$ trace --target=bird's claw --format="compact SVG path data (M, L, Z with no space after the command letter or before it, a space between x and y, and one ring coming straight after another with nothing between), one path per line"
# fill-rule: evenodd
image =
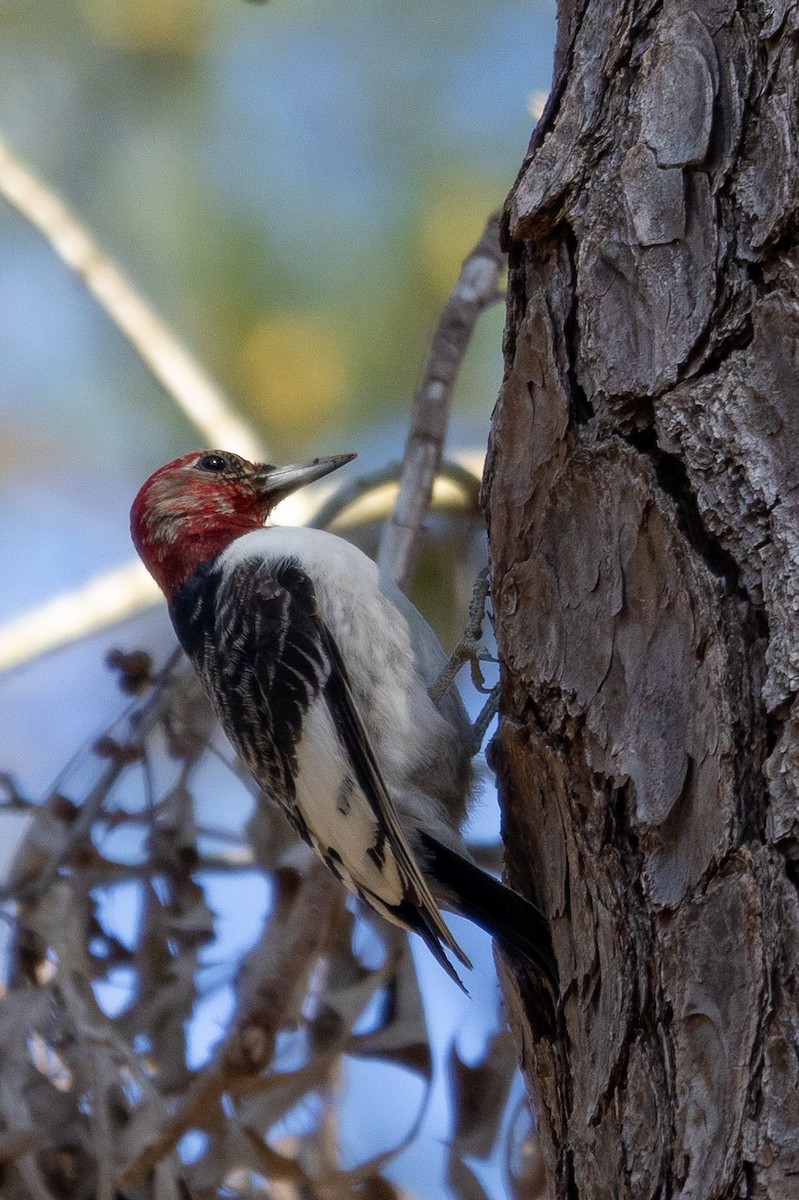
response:
M498 659L488 652L482 638L482 629L486 614L486 606L490 588L489 568L485 567L478 573L469 607L466 627L463 637L456 646L449 660L436 681L429 690L430 697L436 705L449 688L463 665L468 662L472 684L478 692L489 697L473 728L477 751L481 744L487 728L496 713L498 701L498 688L487 686L481 665L483 663L497 663Z

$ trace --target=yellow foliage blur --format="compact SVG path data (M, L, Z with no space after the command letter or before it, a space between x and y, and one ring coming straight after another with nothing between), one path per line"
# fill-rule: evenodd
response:
M207 0L83 0L83 10L90 25L99 38L114 46L131 51L169 52L192 55L205 44L205 36L210 27L210 14Z
M427 276L434 289L443 297L448 293L458 276L463 261L475 246L491 213L501 207L504 197L500 191L494 192L487 187L477 190L473 186L453 187L454 180L438 188L432 193L423 213L421 233L422 253Z
M259 318L243 345L241 367L244 387L256 400L272 428L291 434L305 435L327 422L347 400L352 384L352 366L345 335L323 315L285 312Z

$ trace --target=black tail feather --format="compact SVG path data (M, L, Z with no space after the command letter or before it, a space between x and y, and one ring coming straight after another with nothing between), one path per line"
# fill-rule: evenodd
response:
M423 911L418 907L406 902L393 908L394 914L405 927L419 935L440 965L466 996L470 995L457 971L447 957L438 932L427 919ZM471 969L472 963L463 951L456 944L456 953L459 960L464 966Z
M553 950L548 922L536 906L506 886L476 865L423 831L419 831L424 872L427 876L441 885L452 899L454 909L487 931L507 949L523 957L558 990L558 972Z

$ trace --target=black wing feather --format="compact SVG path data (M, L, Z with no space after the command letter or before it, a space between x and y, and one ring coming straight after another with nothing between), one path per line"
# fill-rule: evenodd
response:
M281 804L300 835L314 845L313 834L294 801L297 758L305 714L317 698L323 698L354 776L371 809L377 828L373 858L390 853L401 878L404 900L390 909L395 920L420 934L451 977L462 986L441 945L448 947L467 967L471 965L446 926L407 841L353 697L347 671L332 634L321 617L313 582L294 559L271 562L247 559L224 576L214 563L200 569L171 602L170 611L179 640L197 669L225 731L259 783ZM386 910L386 902L360 888L365 899ZM327 862L326 848L315 845ZM331 794L329 803L334 808L338 798Z

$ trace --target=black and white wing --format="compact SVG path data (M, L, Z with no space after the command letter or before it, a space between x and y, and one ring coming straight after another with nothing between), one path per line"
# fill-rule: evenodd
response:
M293 826L349 889L391 921L419 933L449 974L460 983L442 948L448 948L468 967L469 961L449 931L407 841L354 700L346 668L331 633L320 614L312 581L293 559L271 562L249 558L224 573L202 568L173 601L170 610L177 634L199 673L225 731L257 781L283 806Z

